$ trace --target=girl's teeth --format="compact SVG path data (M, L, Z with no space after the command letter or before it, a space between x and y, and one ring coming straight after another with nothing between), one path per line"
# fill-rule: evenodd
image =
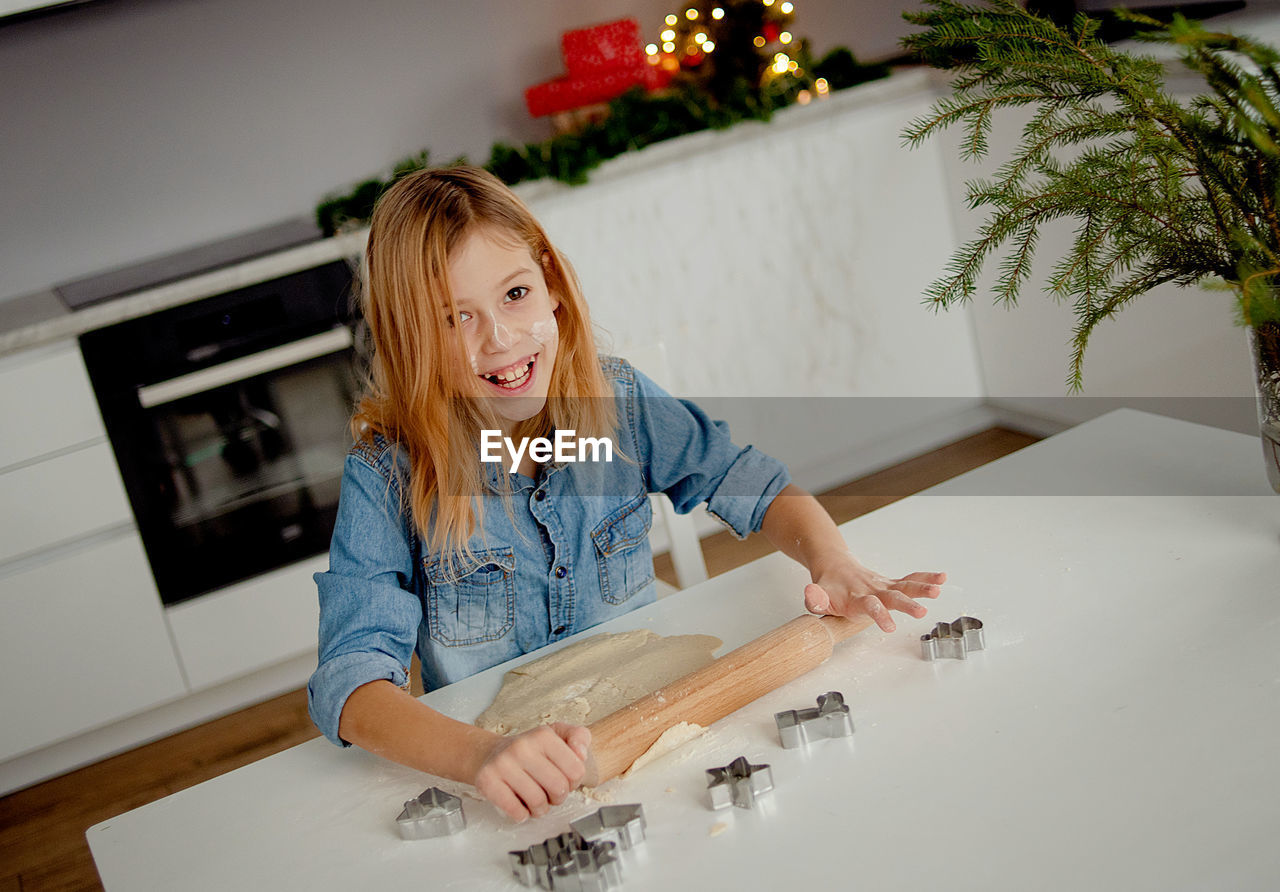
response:
M531 362L523 367L516 370L506 372L491 376L501 382L510 383L523 378L530 370Z

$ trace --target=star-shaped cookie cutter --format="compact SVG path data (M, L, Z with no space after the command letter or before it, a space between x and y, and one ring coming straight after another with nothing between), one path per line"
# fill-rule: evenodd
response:
M841 692L832 691L817 697L817 707L800 710L789 710L776 713L775 720L782 746L786 748L795 748L807 744L812 740L851 736L855 731L848 707L844 702Z
M570 825L572 830L588 843L607 841L615 843L620 850L628 850L644 841L646 825L641 804L604 805L594 813L575 820Z
M513 876L523 885L529 887L537 886L557 892L604 892L621 884L621 865L615 843L608 841L588 842L575 832L571 831L550 838L523 851L513 851L508 854Z
M752 765L746 757L739 757L725 767L707 769L708 785L707 790L711 808L715 810L732 805L744 808L752 808L758 796L773 789L772 768L767 764Z
M983 623L974 617L962 616L951 623L937 623L931 633L921 636L922 655L925 660L932 661L939 658L966 659L969 652L985 649Z
M406 840L423 839L444 836L458 832L465 828L466 822L460 798L439 788L433 787L426 790L416 798L405 802L403 810L397 819L397 826L401 837Z

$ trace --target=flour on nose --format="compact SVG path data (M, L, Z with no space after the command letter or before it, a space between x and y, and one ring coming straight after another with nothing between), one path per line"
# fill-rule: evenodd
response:
M503 349L509 349L517 340L506 327L495 320L493 323L493 339L496 344Z

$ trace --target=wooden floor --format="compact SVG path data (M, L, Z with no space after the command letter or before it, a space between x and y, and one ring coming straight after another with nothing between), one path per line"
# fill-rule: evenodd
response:
M298 690L0 799L0 892L45 892L102 889L84 837L86 828L109 818L318 736L307 715L305 690ZM1034 437L996 428L958 442L818 496L838 522L843 522L1035 442ZM710 574L719 574L772 551L767 541L757 535L739 542L727 532L702 540ZM674 585L670 562L661 556L657 562L658 575Z

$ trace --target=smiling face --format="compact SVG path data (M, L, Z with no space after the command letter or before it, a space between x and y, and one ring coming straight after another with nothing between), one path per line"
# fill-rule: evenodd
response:
M548 289L542 265L531 257L528 246L495 228L478 228L466 235L449 257L448 277L456 311L450 323L461 331L468 364L482 391L506 428L537 415L545 405L557 352L558 328L555 314L560 302Z

